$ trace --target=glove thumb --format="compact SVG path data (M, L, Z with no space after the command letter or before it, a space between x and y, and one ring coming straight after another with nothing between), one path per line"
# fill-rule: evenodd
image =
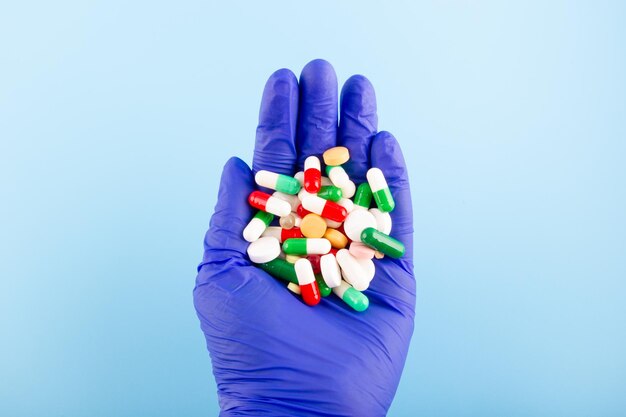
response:
M242 231L253 215L253 209L249 206L247 199L254 186L254 179L251 171L245 162L238 158L232 157L226 163L223 169L217 201L214 213L210 221L209 229L205 235L203 260L198 269L208 263L223 263L229 260L248 262L245 255L248 244L242 237Z

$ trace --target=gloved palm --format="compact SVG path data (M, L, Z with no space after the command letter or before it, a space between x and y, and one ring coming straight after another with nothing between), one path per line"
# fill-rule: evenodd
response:
M338 127L337 83L334 71L328 62L317 60L306 65L299 82L289 70L279 70L269 78L263 95L253 163L254 172L263 169L291 175L300 170L306 157L338 145L349 147L351 158L345 169L357 185L365 180L365 171L372 166L380 167L385 173L396 202L396 208L391 214L393 221L392 235L406 244L406 255L398 260L387 258L376 261L376 275L366 293L370 300L370 308L361 314L353 311L335 296L326 297L315 307L308 307L286 289L286 285L252 264L246 256L247 243L242 237L242 231L254 212L247 203L247 195L256 188L252 171L238 158L231 158L224 167L217 205L205 239L205 249L194 292L194 302L207 343L218 388L221 416L384 416L392 402L401 375L413 329L415 297L412 257L412 210L407 174L399 145L390 133L377 131L376 103L372 86L363 76L354 76L347 81L342 90L340 122Z

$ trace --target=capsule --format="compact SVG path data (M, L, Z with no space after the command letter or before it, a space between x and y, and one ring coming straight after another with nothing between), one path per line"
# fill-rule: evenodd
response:
M293 195L287 194L277 191L275 191L272 195L272 196L288 202L290 204L292 213L293 212L295 212L297 208L300 203L300 201L297 195Z
M295 270L303 301L309 306L313 306L319 303L321 299L319 288L312 269L311 264L307 259L300 259L295 264Z
M351 255L347 249L342 249L337 252L336 258L338 263L341 268L343 277L347 281L356 289L360 291L366 290L369 286L369 281L364 270L356 258Z
M343 222L346 218L347 214L347 210L339 204L324 199L315 195L307 195L302 201L302 207L307 210L328 219L338 222Z
M340 187L342 194L344 198L351 198L355 195L356 187L354 183L355 182L349 181L347 183Z
M372 168L367 171L366 176L374 198L379 209L383 212L389 212L393 210L395 206L394 200L383 173L379 168Z
M405 252L405 248L403 243L395 239L394 238L379 231L373 227L368 227L361 234L361 241L364 243L380 252L393 258L399 258L403 256Z
M326 166L326 173L329 178L334 185L338 187L342 187L351 181L348 175L342 166Z
M264 170L261 170L256 173L255 178L256 183L260 186L272 189L287 194L297 194L300 190L301 186L298 180L293 177Z
M387 212L383 212L375 208L373 208L368 211L375 217L377 225L376 228L381 232L388 235L392 229L392 220L390 214Z
M303 182L304 188L307 192L315 194L320 191L321 185L321 172L320 163L319 159L315 156L310 156L305 159L304 166L304 173Z
M372 259L357 258L357 260L361 267L364 272L366 279L370 282L371 282L375 275L375 267L374 263Z
M276 278L293 283L297 283L298 282L293 263L288 262L285 260L278 258L274 259L274 260L264 263L259 264L259 267L270 274Z
M326 200L329 200L334 202L338 202L342 198L343 194L341 188L333 185L326 186L322 186L320 190L316 195Z
M346 281L341 281L339 286L335 287L332 291L349 306L358 312L364 311L368 308L369 304L369 300L366 295L357 290L350 285Z
M258 211L250 221L243 231L243 236L246 241L251 242L255 241L259 238L269 225L274 218L274 215L271 214L264 211Z
M353 201L348 198L344 198L346 197L342 198L337 202L337 203L345 208L348 214L352 212L354 208L354 204Z
M280 244L276 238L268 236L269 237L262 237L253 242L248 246L247 251L249 257L252 262L257 264L266 263L275 259L280 255Z
M275 215L280 217L287 216L291 211L291 207L289 203L276 197L270 196L269 194L259 191L254 191L249 195L248 200L250 205L258 209Z
M361 234L364 229L371 227L376 227L377 225L376 219L373 214L366 210L353 210L347 217L343 225L345 235L353 241L360 242L361 240Z
M326 297L330 295L332 291L332 289L327 285L322 276L320 273L315 273L315 277L319 290L320 293L322 297Z
M372 196L372 192L369 184L366 182L359 185L354 196L354 201L355 209L360 208L369 209L371 204Z
M289 239L294 238L302 238L304 237L300 229L296 227L290 228L292 229L287 229L275 226L270 226L263 232L262 236L270 236L275 238L281 243Z
M316 254L312 254L314 255L307 255L306 257L311 263L314 273L317 274L321 273L320 264L320 260L322 255ZM287 255L290 256L295 256L293 255Z
M320 257L320 264L321 274L324 280L328 287L333 288L339 286L341 281L341 274L340 269L335 256L332 254L327 254Z
M327 254L331 248L331 244L327 239L321 238L292 238L284 241L282 247L283 251L288 255L300 255L323 254Z

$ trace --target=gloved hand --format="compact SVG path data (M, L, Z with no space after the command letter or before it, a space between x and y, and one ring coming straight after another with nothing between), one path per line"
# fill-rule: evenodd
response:
M332 65L322 60L314 60L303 69L299 82L290 70L277 70L267 81L261 104L252 171L241 159L231 158L224 167L217 203L204 243L203 262L199 265L194 294L194 302L211 358L219 396L220 416L353 416L357 417L384 416L391 404L401 375L413 329L415 298L415 283L413 275L412 209L408 178L402 153L396 139L389 132L378 132L375 95L372 85L365 77L356 74L346 82L341 93L340 121L338 126L337 81ZM247 203L248 194L256 189L253 172L263 169L290 175L302 169L304 158L338 145L349 147L351 160L346 164L346 171L357 185L365 180L366 169L373 166L382 168L397 205L391 214L393 225L392 236L406 244L406 255L400 259L376 259L376 275L366 293L370 300L369 310L358 314L335 296L326 297L315 307L308 306L286 289L286 283L274 278L250 262L246 253L248 243L242 238L242 231L255 212Z

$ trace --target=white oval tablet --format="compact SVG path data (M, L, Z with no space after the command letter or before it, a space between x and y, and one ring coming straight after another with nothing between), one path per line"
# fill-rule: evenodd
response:
M320 257L320 267L322 276L328 287L333 288L339 286L341 282L341 274L339 266L336 260L335 255L331 254L327 254Z
M376 225L377 230L385 234L389 235L391 231L392 227L392 220L390 214L387 212L383 212L376 208L373 208L368 211L374 216L376 220L377 226Z
M262 237L250 244L247 249L248 256L253 263L266 263L276 258L280 255L281 249L279 241L275 237L268 236Z

